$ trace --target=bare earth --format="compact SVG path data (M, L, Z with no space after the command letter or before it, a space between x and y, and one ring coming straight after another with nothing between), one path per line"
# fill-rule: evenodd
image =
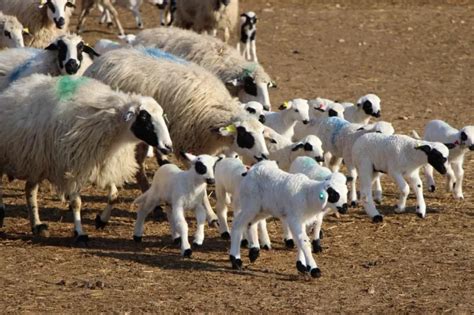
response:
M136 186L124 187L110 223L103 232L95 230L93 220L106 204L106 193L89 186L83 194L83 223L91 238L88 247L76 247L72 242L72 214L44 184L40 200L42 219L49 224L51 236L48 240L32 238L20 180L9 183L4 180L7 215L4 228L0 230L0 287L0 309L2 313L49 312L61 313L112 312L240 312L409 313L473 313L474 306L474 154L470 153L465 164L464 201L456 201L444 191L444 181L437 175L439 190L434 194L425 192L429 215L423 221L414 214L415 199L411 194L407 214L394 214L397 192L391 180L384 179L385 196L381 210L385 216L384 224L373 225L360 207L339 219L329 217L324 224L323 253L315 256L323 274L321 278L308 281L297 275L295 264L296 252L283 247L279 221L269 222L274 249L262 252L259 260L251 266L243 249L244 264L248 267L242 272L232 272L228 258L228 242L220 239L217 229L208 229L203 249L194 252L192 259L180 259L178 248L172 244L167 223L147 222L144 243L136 245L131 239L136 210L130 202L140 194ZM343 0L338 2L301 0L242 0L241 10L254 10L259 16L258 53L262 63L280 86L270 94L275 106L288 98L324 96L330 98L353 101L362 94L374 91L383 99L383 119L391 121L399 133L408 133L413 129L420 131L429 119L441 118L458 127L473 123L474 31L474 3L469 1ZM114 38L116 30L97 25L96 12L87 22L84 36L91 45L99 38ZM158 10L147 4L143 9L146 27L158 26ZM137 32L131 13L119 9L126 32ZM156 166L150 161L150 176ZM194 219L190 218L191 233L194 229Z

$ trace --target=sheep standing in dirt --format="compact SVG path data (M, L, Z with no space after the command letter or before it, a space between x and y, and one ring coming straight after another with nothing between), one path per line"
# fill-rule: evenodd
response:
M80 34L83 30L83 26L85 22L87 17L90 13L90 10L96 5L101 6L107 15L106 11L110 13L119 31L119 35L125 35L123 28L118 17L118 13L113 4L112 5L112 0L82 0L81 9L80 16L79 14L79 19L76 30ZM139 10L138 13L139 15Z
M43 48L50 44L56 37L67 32L70 18L72 11L75 7L74 3L70 0L0 0L0 10L5 14L16 16L23 26L27 28L31 36L25 41L25 45L38 48Z
M124 176L122 172L130 167L122 164L112 172L107 167L107 162L128 147L131 156L137 143L144 141L153 146L164 148L168 141L167 132L160 107L152 98L116 92L106 85L92 79L83 77L76 78L68 76L52 77L38 74L34 74L14 83L0 95L0 172L14 178L26 180L26 196L33 234L47 234L47 226L40 221L37 200L37 193L40 181L48 180L56 187L58 192L68 197L74 217L74 231L79 241L86 241L87 237L82 228L80 212L81 208L80 192L83 185L93 178L98 181L120 184ZM104 173L115 178L103 178Z
M265 110L270 110L271 106L268 90L269 87L275 87L269 76L260 64L246 61L236 49L227 45L220 40L211 36L198 34L190 31L172 27L168 28L158 28L145 30L138 33L134 44L149 47L155 47L199 65L215 75L223 82L227 85L232 95L238 96L240 101L244 103L251 101L256 101L262 104Z
M256 29L257 17L254 11L249 11L240 15L240 40L237 45L237 50L239 50L244 58L249 61L258 62L256 50Z
M24 42L23 35L29 34L23 26L18 20L15 16L5 15L0 12L0 50L3 48L19 48L24 47Z
M365 210L375 223L384 221L382 215L377 211L372 195L372 185L374 180L374 176L378 173L386 173L395 180L401 193L397 207L395 212L405 212L406 202L410 190L409 186L405 180L406 177L416 194L417 202L416 213L420 218L424 218L426 214L426 205L423 196L422 182L419 176L419 169L424 165L428 163L436 169L440 174L446 174L448 165L448 160L449 150L443 143L417 140L404 135L386 135L378 133L369 133L359 137L352 147L352 158L361 179L361 199L364 203Z
M206 32L207 33L211 33L216 36L218 30L224 30L224 42L228 42L230 38L230 32L236 28L238 20L238 14L239 10L238 5L238 0L188 0L184 1L177 1L176 18L174 24L175 26L186 29L191 29L198 33Z
M93 58L99 56L93 49L85 44L80 36L69 34L58 36L46 49L20 48L0 51L0 92L9 86L8 85L17 80L28 76L34 73L48 74L53 76L64 75L82 75L87 67L92 63Z

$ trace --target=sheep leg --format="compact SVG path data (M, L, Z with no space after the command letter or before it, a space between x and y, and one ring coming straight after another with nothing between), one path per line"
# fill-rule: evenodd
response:
M317 214L315 223L314 224L313 232L314 237L312 243L313 254L314 253L319 253L323 251L321 244L321 241L320 236L322 224L324 216L324 212L321 212Z
M206 210L203 205L198 205L195 210L196 219L197 223L197 226L193 243L193 247L201 247L203 243L205 235L204 231L204 227L206 220Z
M409 181L412 188L416 195L417 203L417 207L416 211L417 215L421 218L424 218L426 214L426 205L424 200L423 193L422 182L419 176L418 170L412 174L408 177L408 181Z
M250 60L257 63L258 61L256 50L256 43L255 38L253 41L252 39L250 43L251 47L251 55Z
M348 166L349 173L350 179L351 177L350 184L350 194L351 206L353 207L357 206L357 196L356 183L358 175L357 170L355 167L351 166L349 168Z
M301 261L297 259L296 267L297 265L297 270L301 272L303 270L303 266L306 266L307 271L311 274L312 277L316 278L321 276L321 273L312 255L311 250L311 245L308 237L305 231L305 226L295 218L291 218L288 220L288 224L292 233L296 239L296 244L299 251L302 251L305 259L305 264ZM298 253L298 259L300 256Z
M234 220L233 225L231 232L231 241L230 254L229 256L233 269L237 269L242 270L242 263L240 255L240 248L242 237L243 232L251 220L254 219L259 210L247 209L250 211L239 211Z
M218 219L219 227L219 231L221 235L221 238L228 240L230 239L229 227L227 221L227 209L228 211L226 204L226 193L224 189L219 185L216 185L216 211Z
M79 194L77 193L74 193L70 194L70 200L69 204L71 209L73 213L74 223L74 228L75 242L87 242L88 240L88 235L84 233L83 228L82 230L81 215L81 208L82 202Z
M109 11L116 25L119 30L119 35L125 35L123 28L118 18L118 13L114 7L111 3L110 0L104 0L103 3L104 9Z
M135 157L138 165L138 169L136 174L135 175L136 180L138 185L139 186L141 191L144 192L148 190L150 186L146 175L144 161L145 161L148 149L148 145L144 143L141 143L136 146L135 153Z
M428 191L430 192L434 192L436 188L435 182L433 174L433 168L431 165L427 164L424 168L425 176L427 180ZM450 185L448 183L448 191ZM449 180L449 175L448 178Z
M400 191L399 201L395 210L396 213L401 213L405 211L406 203L407 198L410 191L409 186L401 174L396 173L392 175L397 184Z
M77 33L81 33L83 30L83 26L85 22L87 17L90 13L90 11L92 8L94 4L94 1L90 0L86 1L83 1L82 5L82 9L79 17L77 27L76 29Z
M48 226L42 223L39 216L39 210L37 200L37 195L39 187L39 184L35 182L31 182L27 181L25 185L25 192L30 222L33 234L36 236L49 237Z
M258 226L259 240L260 240L262 244L262 248L266 250L270 250L271 248L271 243L270 238L268 234L267 225L266 219L263 219L258 222Z
M452 162L452 168L454 172L456 180L455 179L454 192L454 197L457 199L464 199L463 193L462 190L462 186L464 174L463 165L463 159L459 160L461 161Z
M188 226L186 220L185 221L184 208L181 206L173 205L172 214L172 221L181 237L181 254L183 257L190 258L192 254L192 250L188 238Z
M359 167L361 178L360 182L361 192L361 198L364 205L365 212L372 218L373 223L383 222L383 218L376 208L373 198L372 194L372 190L373 172L371 162L363 164Z
M374 179L375 188L374 193L374 198L375 202L380 204L382 200L383 196L382 193L381 178L382 174L381 173L377 173Z
M284 220L282 220L282 225L284 237L285 247L288 248L294 248L294 243L293 236L291 232L287 222Z

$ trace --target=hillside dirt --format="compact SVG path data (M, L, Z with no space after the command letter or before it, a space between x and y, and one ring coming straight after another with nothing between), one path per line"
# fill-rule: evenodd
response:
M391 179L383 178L384 199L380 208L385 217L383 224L373 225L361 207L340 218L328 217L324 224L323 252L314 256L323 274L320 279L308 280L298 276L295 266L296 251L284 248L279 220L268 223L273 243L272 251L262 251L260 259L249 265L246 249L242 253L246 269L241 272L231 270L228 255L229 242L220 239L217 229L206 227L206 239L203 248L194 252L192 259L181 259L178 247L171 242L168 223L147 222L143 244L133 243L132 236L136 208L130 203L140 194L135 184L123 187L110 223L105 230L95 230L94 217L105 207L106 192L88 186L83 195L83 223L91 239L87 247L72 243L72 215L45 183L40 192L41 217L49 226L51 237L46 239L32 237L23 192L24 182L3 180L7 219L0 233L0 309L2 313L99 313L184 312L217 313L246 312L311 313L472 313L474 308L474 152L467 155L465 164L464 201L457 201L444 191L444 180L437 174L438 188L436 193L424 192L429 213L424 220L415 215L415 199L411 193L406 214L394 214L398 193ZM323 97L354 102L361 95L375 91L382 99L382 118L393 123L398 132L408 134L413 128L420 133L428 120L440 118L457 127L473 124L474 30L474 2L468 1L343 0L339 1L287 0L243 0L240 11L254 10L259 18L257 42L259 58L279 87L271 92L273 107L288 99ZM97 10L87 22L84 37L91 45L99 38L115 38L116 29L98 25ZM159 11L149 3L142 9L146 27L159 26ZM118 9L127 33L137 33L131 13ZM196 225L193 216L188 213L191 236ZM156 166L151 160L148 166L150 179ZM73 30L77 21L77 10L72 23Z

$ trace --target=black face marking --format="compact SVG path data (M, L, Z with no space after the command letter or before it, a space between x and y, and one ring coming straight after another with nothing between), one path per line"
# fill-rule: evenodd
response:
M156 133L151 119L151 115L145 110L140 110L140 111L131 127L131 130L137 138L141 140L154 147L158 146L158 137Z
M254 108L248 107L247 106L246 111L249 112L251 114L255 114L256 112L256 110Z
M337 203L340 198L340 196L338 192L336 191L331 187L330 187L326 190L328 194L328 202L333 203Z
M304 146L304 150L307 151L311 151L313 150L313 146L309 143L305 143Z
M467 134L463 131L462 130L460 137L461 142L467 141L468 139L468 138Z
M333 109L329 109L328 114L329 117L337 117L338 115L338 113Z
M245 128L241 126L240 126L238 127L237 128L237 145L241 148L245 148L250 149L254 146L255 142L254 136L251 133L247 132Z
M206 174L207 170L207 168L201 161L197 161L195 164L195 169L198 174L202 175Z
M257 87L255 82L253 78L249 76L246 76L244 79L244 91L248 94L253 96L257 96Z
M364 111L367 115L371 115L373 114L372 103L368 100L367 100L363 102L362 107Z

